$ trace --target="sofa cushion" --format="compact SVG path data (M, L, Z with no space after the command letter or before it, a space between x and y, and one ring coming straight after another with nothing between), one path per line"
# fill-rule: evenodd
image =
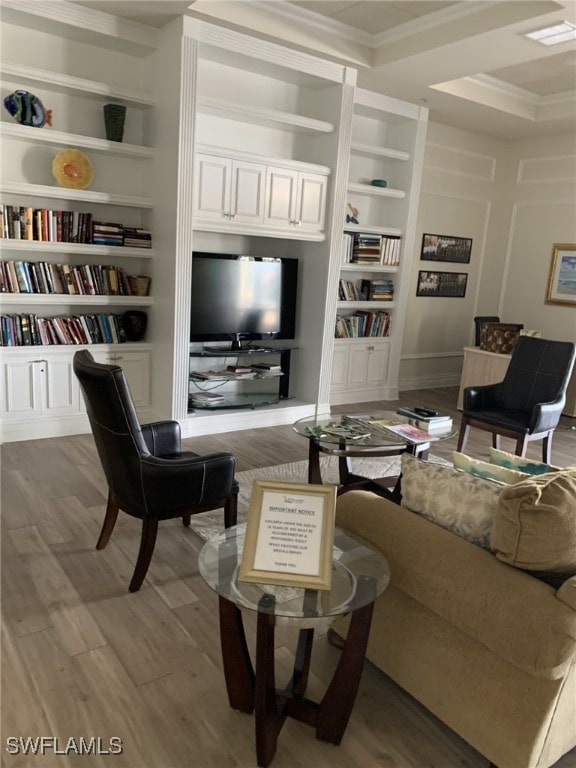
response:
M452 455L455 468L483 478L507 485L515 483L525 478L526 474L520 471L497 465L470 457L460 452L454 451Z
M438 525L372 493L363 491L350 491L337 498L336 525L381 551L390 563L391 586L407 595L521 669L540 678L557 679L565 675L576 659L576 613L570 606L569 597L561 601L553 588L523 571L515 569L501 562L491 553L469 542ZM388 616L388 631L394 633L394 616Z
M526 474L535 475L545 474L551 469L548 464L532 460L519 456L491 447L489 451L489 463L521 472Z
M503 486L482 478L442 465L424 461L405 453L401 457L402 481L401 479L402 506L427 518L435 523L484 548L490 548L490 532L498 498Z
M571 576L576 574L576 470L570 469L527 478L503 490L499 497L490 538L491 546L499 560L515 567L535 572L547 572Z

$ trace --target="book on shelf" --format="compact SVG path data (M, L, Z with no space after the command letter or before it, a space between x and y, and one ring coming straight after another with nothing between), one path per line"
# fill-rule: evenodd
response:
M245 365L239 365L229 364L226 370L234 374L248 373L252 372L252 367Z
M191 394L190 399L193 403L198 404L214 404L219 402L223 402L226 398L222 395L217 393L209 392L201 391L203 392L198 391Z
M253 363L251 366L252 369L270 371L281 371L281 365L277 363L259 362L261 363Z

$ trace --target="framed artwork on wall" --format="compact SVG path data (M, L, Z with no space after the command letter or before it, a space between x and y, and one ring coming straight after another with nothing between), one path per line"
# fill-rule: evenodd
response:
M471 258L472 238L466 238L425 233L423 234L420 260L424 260L461 263L469 263Z
M464 297L466 292L467 279L468 273L445 272L435 271L419 271L416 296L425 297Z
M576 244L554 244L553 246L546 297L546 303L555 304L576 305Z

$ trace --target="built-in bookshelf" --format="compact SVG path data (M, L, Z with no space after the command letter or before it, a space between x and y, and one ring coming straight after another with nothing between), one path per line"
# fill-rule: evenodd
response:
M0 268L1 339L3 347L0 408L3 438L15 439L86 430L84 409L71 364L76 348L89 347L100 362L111 362L120 357L139 409L144 413L150 404L150 363L153 346L146 340L126 343L121 318L127 310L148 311L154 305L152 295L135 295L128 277L152 279L156 252L152 245L154 198L153 171L157 156L150 127L157 100L149 83L148 63L157 45L157 32L151 28L65 2L23 4L12 0L2 0L1 51L0 70L5 94L22 88L34 94L52 114L52 123L41 128L20 125L4 109L0 117L0 135L2 146L0 248L3 256ZM87 155L93 167L93 181L84 190L60 186L52 174L52 163L59 150L77 148ZM103 106L109 102L126 106L126 123L123 142L109 141L106 136Z
M355 88L349 166L346 192L339 282L351 286L347 296L339 295L336 305L334 354L332 372L332 402L337 403L390 399L398 397L398 374L409 276L414 244L414 233L427 115L427 109Z

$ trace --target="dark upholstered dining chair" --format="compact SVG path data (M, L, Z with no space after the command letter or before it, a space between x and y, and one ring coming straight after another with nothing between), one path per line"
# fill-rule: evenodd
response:
M550 464L552 435L558 423L565 404L565 393L574 365L576 345L570 342L555 341L527 336L520 336L513 350L508 368L503 381L492 385L466 387L463 394L463 411L457 449L461 452L465 447L470 428L475 427L492 433L492 446L498 448L500 435L516 439L516 455L524 456L529 441L542 439L542 460Z
M174 421L163 421L140 426L131 395L121 367L96 363L88 350L75 352L73 364L83 394L96 447L108 485L108 498L106 514L96 549L103 549L109 541L120 509L142 520L142 533L138 557L129 588L132 593L139 589L146 575L154 549L159 521L179 517L189 526L191 515L223 507L225 528L236 524L238 487L235 477L235 457L228 453L215 453L203 456L181 450L180 425Z

